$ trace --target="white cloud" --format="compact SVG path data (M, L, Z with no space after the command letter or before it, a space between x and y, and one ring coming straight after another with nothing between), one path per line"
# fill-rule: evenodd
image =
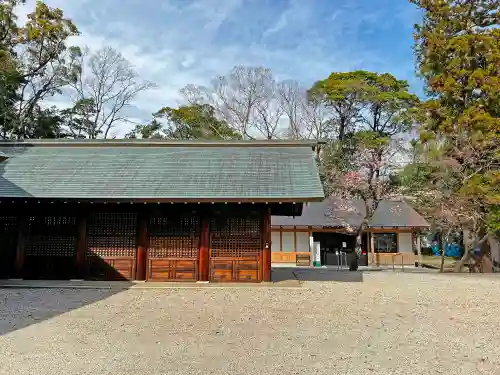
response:
M61 8L66 16L72 19L80 29L81 35L71 39L70 44L87 45L92 51L104 46L110 46L121 52L133 65L142 78L157 83L158 87L138 96L130 113L138 121L147 121L152 113L166 105L174 106L178 104L178 90L187 84L205 84L213 76L227 72L236 64L261 65L271 68L280 79L291 78L302 80L308 84L312 81L323 77L331 72L357 68L379 59L375 53L355 49L355 38L357 30L369 16L361 20L352 15L353 7L346 9L342 7L331 17L328 31L323 31L324 26L315 19L315 9L313 4L299 0L290 0L288 7L276 13L274 20L258 29L259 35L255 35L254 25L260 17L272 11L273 1L266 2L266 8L261 0L169 0L155 1L133 0L104 0L98 3L94 0L45 0L49 6ZM28 0L21 10L21 21L34 8L35 0ZM247 31L252 40L238 40L232 37L238 31ZM125 125L118 129L118 135L123 135L130 126ZM252 11L245 11L250 6Z

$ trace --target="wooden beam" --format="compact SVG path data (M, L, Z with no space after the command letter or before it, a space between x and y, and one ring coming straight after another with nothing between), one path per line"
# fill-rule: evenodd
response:
M200 242L200 246L198 278L199 281L209 281L209 276L210 238L210 233L209 218L204 216L202 220L201 227Z
M147 273L147 254L149 245L148 228L148 224L149 216L147 210L141 210L139 213L137 223L137 251L135 275L135 280L145 280L150 276Z
M262 281L271 281L271 242L270 238L271 234L271 216L270 209L264 209L263 216L263 226L262 230L263 238L262 271Z
M280 230L280 252L283 252L283 231L281 227Z
M297 231L294 230L293 235L294 246L294 250L292 251L297 252Z
M306 228L281 228L279 229L273 226L272 231L274 232L278 232L278 231L286 233L295 232L309 233L310 232L318 232L333 233L350 234L354 235L357 233L354 231L348 231L347 229L337 228L310 228L312 229Z
M77 273L79 278L86 278L86 265L87 239L87 214L86 210L81 210L77 218L76 249L76 261Z
M18 217L18 231L16 251L16 275L19 279L23 277L23 273L25 254L25 250L29 234L29 219L27 216L23 215Z
M394 228L370 228L366 229L366 232L379 233L410 233L416 229L410 228L404 228L396 227Z

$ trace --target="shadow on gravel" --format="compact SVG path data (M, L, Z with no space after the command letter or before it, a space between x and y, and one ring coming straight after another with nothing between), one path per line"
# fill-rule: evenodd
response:
M349 282L363 282L363 271L353 271L322 268L315 268L275 267L272 271L273 282L276 282L288 280L311 281L326 281Z
M128 282L120 282L119 285L109 285L94 289L76 289L66 288L62 289L37 287L33 288L28 287L24 288L19 286L13 287L4 287L0 281L0 335L2 335L39 323L57 316L80 308L108 298L127 289L133 284Z

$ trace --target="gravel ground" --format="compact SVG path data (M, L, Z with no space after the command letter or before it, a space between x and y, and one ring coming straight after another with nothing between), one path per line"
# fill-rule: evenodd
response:
M449 275L373 272L363 274L363 282L305 282L302 288L158 289L136 289L116 292L97 290L0 289L0 374L44 374L143 374L385 374L500 374L500 278L463 275Z

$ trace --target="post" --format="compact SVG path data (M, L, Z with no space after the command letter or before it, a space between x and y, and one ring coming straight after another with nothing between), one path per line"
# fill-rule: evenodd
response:
M423 261L422 253L421 248L421 242L420 233L418 232L415 233L416 237L416 247L419 266L422 267Z
M210 241L209 222L209 218L204 216L201 223L200 244L199 265L198 274L197 276L199 281L209 281L209 265Z
M313 250L314 244L314 239L312 231L312 227L309 227L309 244L310 262L310 267L313 267L314 263L314 248Z
M371 262L372 265L375 264L375 252L374 250L375 246L373 232L369 232L369 234L370 242L369 240L370 245L371 259L372 257Z
M16 250L16 276L21 279L23 275L24 262L25 256L25 251L27 240L28 235L29 237L29 218L23 215L18 217L18 232Z
M136 265L135 280L145 280L148 278L147 271L147 253L149 244L148 231L148 215L146 210L140 212L138 216L137 229L137 254Z
M85 264L87 248L87 214L86 210L82 210L79 214L77 220L76 246L76 262L77 274L79 278L85 278L86 274L85 269Z
M280 252L283 252L283 229L280 225Z
M262 257L262 281L271 281L271 243L270 239L271 227L271 219L270 208L265 207L263 214L263 225L262 232L263 236Z
M297 252L297 237L296 226L292 227L294 228L293 235L294 252Z

